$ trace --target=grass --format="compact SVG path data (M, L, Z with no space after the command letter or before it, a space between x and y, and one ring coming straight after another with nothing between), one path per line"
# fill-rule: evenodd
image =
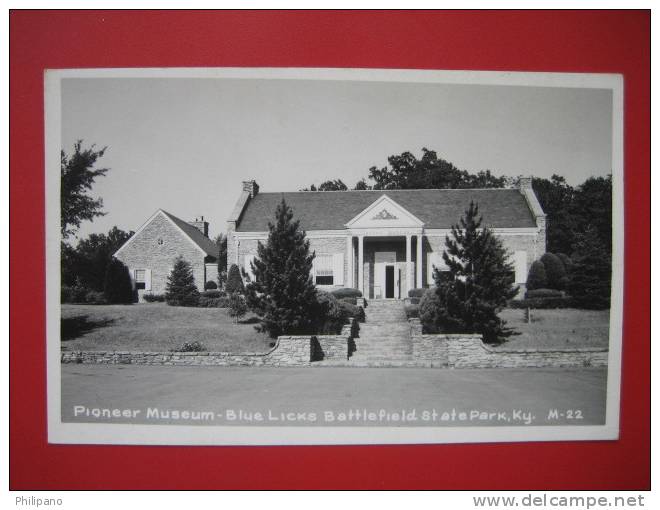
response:
M530 324L525 321L525 310L513 309L504 309L499 316L507 322L507 326L514 329L521 334L512 336L500 347L505 349L512 348L532 348L537 347L546 348L607 347L609 340L609 310L550 309L546 310L531 310L532 320Z
M266 335L258 333L254 328L256 317L248 315L237 324L228 314L226 309L173 307L162 303L119 305L62 305L62 350L112 351L168 351L179 348L184 342L199 341L208 351L251 352L265 352L269 350L271 339Z

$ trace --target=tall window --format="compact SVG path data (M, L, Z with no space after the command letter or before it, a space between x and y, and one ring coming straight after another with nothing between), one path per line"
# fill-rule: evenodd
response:
M315 259L315 285L334 285L333 259L333 255L317 255Z
M136 269L135 272L135 281L136 289L138 290L145 289L146 285L146 271L143 269Z

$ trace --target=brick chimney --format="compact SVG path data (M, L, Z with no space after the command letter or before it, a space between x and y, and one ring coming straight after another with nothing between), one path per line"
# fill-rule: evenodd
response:
M203 216L199 216L201 217L196 217L194 221L189 221L188 223L199 230L201 232L202 232L205 237L208 237L208 231L209 223L205 221Z
M259 187L255 180L250 180L248 181L244 181L242 182L243 190L244 191L249 193L251 199L258 194L259 188Z
M528 189L528 190L532 190L532 179L534 179L530 176L521 176L519 179L518 187L521 191Z

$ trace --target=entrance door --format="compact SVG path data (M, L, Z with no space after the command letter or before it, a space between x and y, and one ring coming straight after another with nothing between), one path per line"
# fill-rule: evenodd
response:
M385 265L385 298L392 299L395 297L395 269L393 265Z

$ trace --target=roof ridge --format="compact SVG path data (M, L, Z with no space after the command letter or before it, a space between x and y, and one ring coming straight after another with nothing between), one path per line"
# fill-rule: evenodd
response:
M306 194L317 193L343 193L382 192L380 193L389 192L423 191L518 191L518 188L412 188L408 189L382 189L360 190L348 190L308 191L298 190L300 191L282 191L260 192L255 196L264 195L304 193Z

